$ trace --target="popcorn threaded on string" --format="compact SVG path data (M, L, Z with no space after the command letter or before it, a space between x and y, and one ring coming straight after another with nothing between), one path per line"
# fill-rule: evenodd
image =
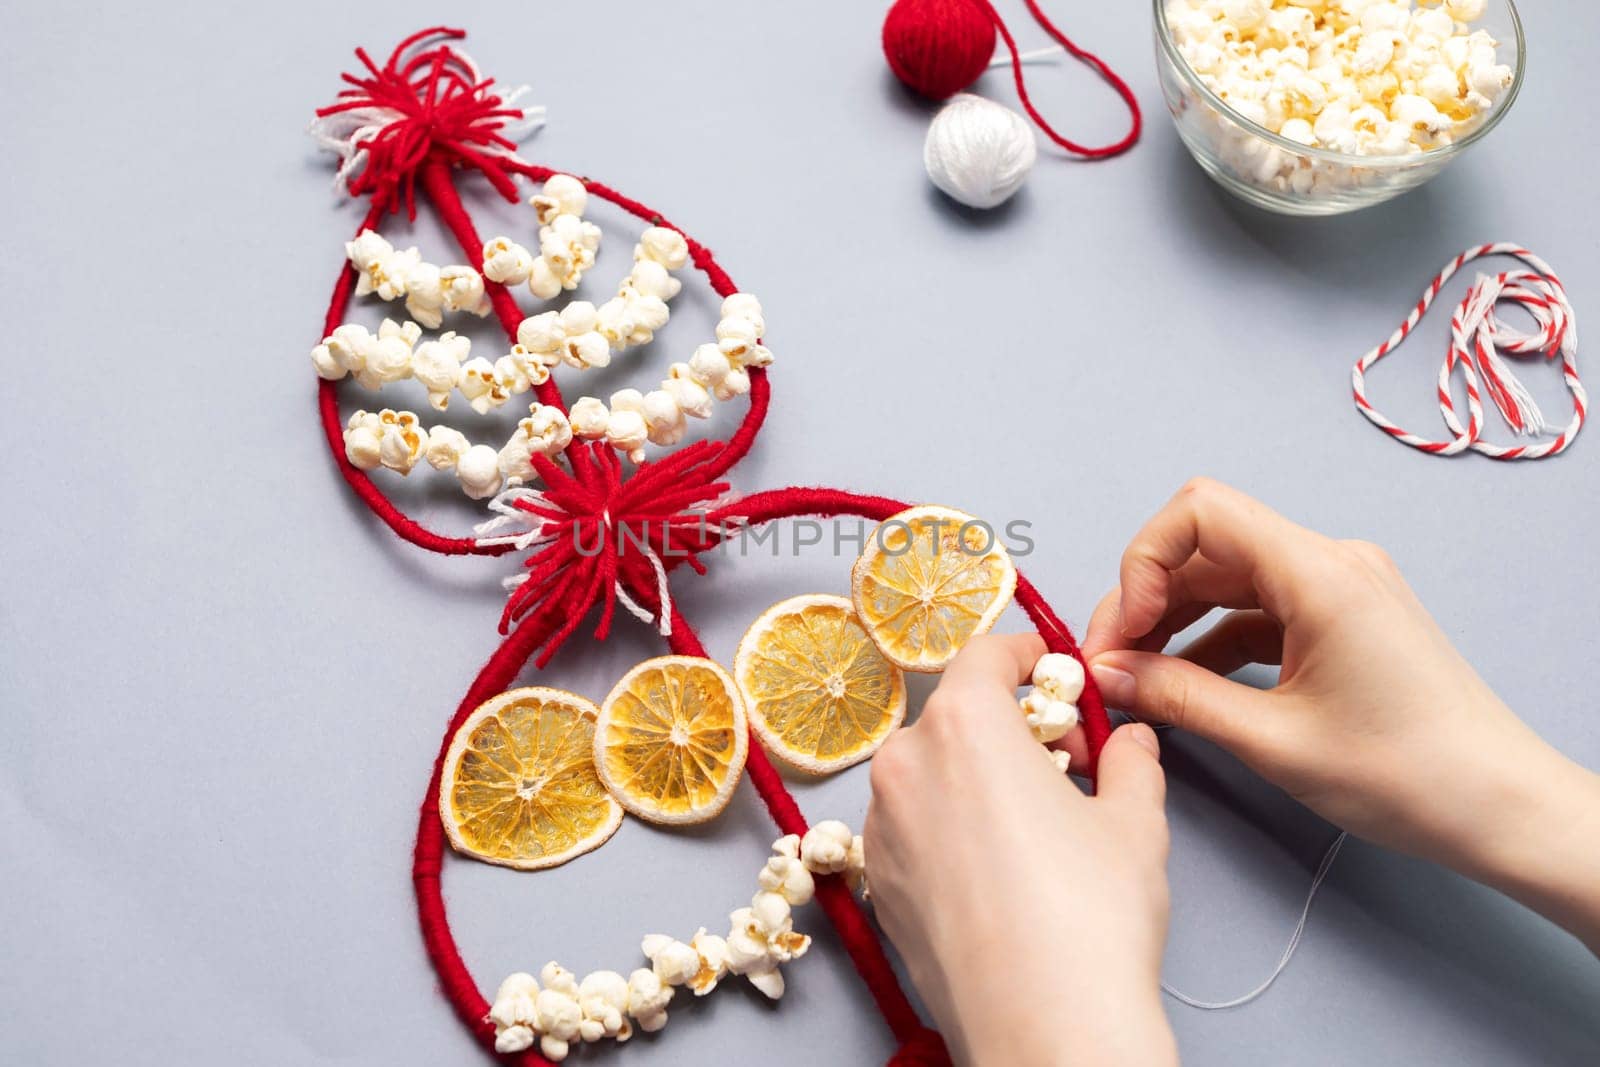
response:
M1063 738L1077 723L1079 718L1077 704L1086 684L1085 672L1076 657L1048 652L1036 664L1031 675L1032 687L1020 704L1034 738L1045 745Z
M759 301L749 293L734 293L724 300L715 343L700 345L687 363L674 363L659 388L646 393L630 388L613 393L608 403L591 396L580 397L571 407L571 421L575 435L589 440L604 440L636 464L644 460L646 443L667 447L680 441L687 431L687 418L709 418L713 399L727 400L749 391L749 368L770 366L773 353L760 342L766 325ZM550 311L525 321L518 339L531 350L544 352L565 351L567 362L585 366L584 359L609 360L609 350L601 348L602 309L580 302L582 306L570 316L573 304L559 314ZM641 264L648 263L665 269L668 263L681 264L680 234L663 228L661 237L640 244ZM664 298L654 298L665 308ZM570 330L583 331L573 337Z
M778 1000L786 990L781 965L804 956L812 939L794 929L793 909L813 900L815 874L842 873L857 888L864 886L864 855L859 837L840 821L818 823L803 837L788 834L774 842L771 856L756 877L759 887L748 905L731 911L727 937L712 934L702 927L686 942L661 933L644 936L640 948L650 966L634 970L625 980L617 971L595 971L578 983L572 973L553 961L543 967L537 980L527 973L512 974L501 983L487 1017L495 1027L497 1052L517 1052L538 1044L543 1055L556 1062L567 1058L575 1041L628 1040L635 1022L645 1032L660 1030L667 1022L667 1009L677 988L690 989L697 997L709 994L729 975L743 976L767 997Z
M682 235L666 227L650 227L636 246L634 265L615 297L599 308L584 300L522 320L513 350L495 360L471 355L471 341L450 331L420 344L421 325L385 320L375 336L358 324L342 325L311 352L318 376L334 381L349 375L371 390L412 377L425 387L431 407L444 412L457 391L475 412L485 414L548 380L551 369L562 362L579 370L608 366L613 352L650 341L668 317L667 301L682 289L669 272L687 263L687 245ZM636 464L645 460L645 445L671 446L687 435L688 420L709 418L715 398L725 400L749 392L749 369L771 365L773 356L760 341L766 324L759 300L749 293L734 293L724 299L715 342L699 346L687 362L672 364L660 387L645 393L628 388L613 394L609 404L588 395L575 401L569 418L537 403L496 456L493 469L480 446L461 446L454 431L429 458L434 469L454 471L467 496L478 500L532 480L531 454L554 455L575 437L605 441ZM415 271L413 250L398 254L380 236L366 230L348 249L371 293L404 294L404 271ZM384 466L405 475L425 452L403 452L391 441L388 463L373 446L368 433L382 438L382 431L352 424L345 431L347 457L362 471ZM493 258L518 260L514 246L502 237L486 245L486 274L496 282L508 277ZM579 204L569 184L556 183L557 194L541 193L535 208L547 212Z
M366 372L364 382L376 385L414 375L424 383L432 407L445 411L452 388L460 392L480 415L548 380L550 370L561 362L580 370L608 367L613 354L650 342L671 316L668 304L683 284L670 273L688 264L687 239L670 227L654 226L645 229L634 249L634 263L615 296L598 307L584 300L524 319L511 352L492 363L482 356L467 358L469 343L450 333L439 339L446 349L428 348L420 362L410 354L393 353L386 374ZM689 418L709 418L713 399L727 400L750 391L749 368L769 366L773 355L760 341L766 325L758 299L738 292L725 299L715 344L702 345L687 363L673 364L659 388L646 393L626 389L614 394L609 408L595 397L581 397L575 405L574 431L587 439L604 439L635 463L644 461L646 443L667 447L683 440ZM579 218L588 198L581 180L557 173L531 201L542 224L539 258L505 236L492 239L483 248L483 277L504 285L528 281L540 296L575 287L598 245L598 230ZM361 274L360 288L392 300L406 294L406 280L420 270L415 248L399 254L381 236L366 230L346 250ZM327 342L313 351L313 362L323 377L341 376L349 371ZM502 453L506 485L528 478L512 441ZM489 492L487 476L474 478L471 492ZM421 309L431 323L439 323L431 303ZM540 278L558 278L562 284L551 289ZM485 476L480 459L467 470ZM357 337L364 352L371 344Z

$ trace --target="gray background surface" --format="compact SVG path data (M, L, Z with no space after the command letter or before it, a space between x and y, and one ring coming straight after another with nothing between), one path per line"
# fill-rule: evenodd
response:
M33 5L14 11L0 40L5 188L0 286L8 324L0 615L0 863L0 1058L15 1064L479 1063L434 985L415 926L408 873L415 814L446 718L493 642L506 562L434 560L389 538L349 494L324 454L307 357L357 207L328 193L331 165L301 133L361 43L381 57L404 33L447 17L471 28L470 50L502 82L530 81L551 118L526 155L605 180L659 208L708 244L769 310L775 409L737 484L832 483L1032 521L1040 545L1024 569L1080 627L1137 524L1194 473L1227 479L1313 527L1386 544L1464 652L1530 722L1580 762L1600 764L1591 691L1598 429L1558 461L1519 466L1422 458L1362 422L1347 399L1349 364L1391 328L1438 265L1469 243L1523 241L1561 269L1582 315L1600 314L1592 129L1584 132L1600 9L1577 1L1530 3L1528 82L1506 124L1437 183L1396 203L1339 221L1281 221L1230 202L1186 157L1159 103L1145 4L1053 3L1062 23L1131 77L1150 118L1146 140L1127 158L1086 166L1045 153L1029 187L1008 209L977 218L954 209L926 185L918 155L930 112L891 82L876 44L883 3L436 5L397 0L383 5ZM1574 942L1491 892L1357 842L1336 866L1297 960L1266 999L1231 1014L1170 1010L1188 1064L1593 1063L1600 1054L1600 966ZM481 984L555 957L578 969L633 966L639 934L714 923L741 898L772 833L747 787L721 821L692 835L629 823L605 849L559 870L528 876L452 861L445 882L460 943ZM1167 976L1197 996L1233 996L1271 969L1332 830L1207 747L1168 735L1174 907ZM881 1063L890 1043L837 946L824 936L777 1010L736 986L682 1009L661 1037L624 1054L635 1062ZM710 578L683 580L679 598L722 658L758 611L783 595L845 588L848 560L814 549L796 560L715 560ZM1373 393L1408 426L1437 428L1430 398L1446 325L1438 316L1373 381ZM1077 67L1055 65L1032 74L1047 112L1082 140L1114 137L1123 119L1115 100ZM692 284L663 342L582 389L647 383L710 327L714 302ZM550 681L596 697L654 641L628 624L605 648L574 641ZM807 811L861 823L865 768L796 791ZM433 525L463 531L473 516L451 489L395 491ZM595 288L610 287L634 229L601 212L608 233ZM482 231L531 234L526 209L483 208ZM427 219L415 236L435 262L456 258ZM1553 372L1530 371L1552 411L1566 411ZM1010 102L1006 79L990 74L981 89ZM1003 4L1026 45L1042 37Z

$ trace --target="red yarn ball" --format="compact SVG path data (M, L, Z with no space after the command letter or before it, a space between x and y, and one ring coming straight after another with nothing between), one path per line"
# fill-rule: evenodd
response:
M996 29L988 6L980 0L896 0L883 21L882 44L889 66L900 81L919 94L939 101L969 87L988 68L996 48Z

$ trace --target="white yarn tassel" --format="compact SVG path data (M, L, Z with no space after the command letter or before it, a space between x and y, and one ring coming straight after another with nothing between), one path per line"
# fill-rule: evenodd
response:
M516 506L519 501L543 507L551 506L542 491L516 487L501 492L488 502L488 509L495 513L495 517L475 525L476 544L480 547L493 547L510 545L521 551L551 540L544 532L545 521L541 516ZM499 532L509 528L520 528L518 533L506 535Z
M532 92L531 87L525 84L514 87L502 95L502 107L521 111L521 118L508 118L499 133L518 145L530 137L545 124L547 112L543 105L519 105L518 101ZM515 153L501 149L501 153L511 158L516 158Z
M934 117L924 145L924 164L930 178L941 191L967 206L985 209L998 206L1018 191L1030 172L1037 158L1037 143L1032 129L1023 117L1007 107L973 94L961 93L953 97Z
M489 501L488 506L495 516L474 526L475 542L479 547L511 546L520 552L550 543L555 535L547 533L547 519L516 505L526 503L548 509L554 507L542 491L515 486L503 491ZM626 610L641 621L654 626L662 636L671 636L672 601L667 570L659 555L647 545L635 544L643 552L655 573L660 611L653 613L639 603L629 594L620 580L614 583L614 594ZM527 578L525 573L502 578L502 587L509 591L523 584ZM621 537L608 512L603 514L605 538ZM742 519L734 518L722 521L721 528L724 533L745 525ZM702 521L699 515L671 520L672 525L692 526ZM715 502L689 506L708 511L734 498L724 497Z

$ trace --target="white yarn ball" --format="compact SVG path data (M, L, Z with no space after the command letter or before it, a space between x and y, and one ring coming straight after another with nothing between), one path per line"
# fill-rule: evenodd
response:
M924 147L924 165L933 183L945 193L963 204L977 208L992 208L1004 202L1020 188L1037 159L1037 146L1032 128L1022 116L1007 107L970 93L956 94L934 117Z

